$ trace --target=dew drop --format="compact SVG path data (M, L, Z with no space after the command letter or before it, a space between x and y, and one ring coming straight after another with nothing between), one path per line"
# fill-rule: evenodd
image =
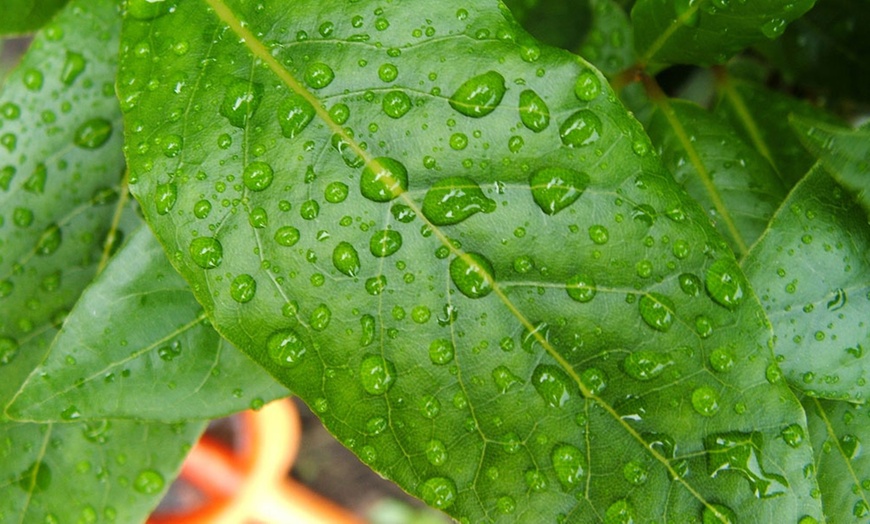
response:
M529 182L533 199L543 212L549 215L554 215L575 202L582 194L590 183L589 177L584 173L561 167L546 167L537 171L530 177Z
M334 267L342 273L350 277L354 277L360 272L360 259L357 250L348 242L342 241L333 249L332 259Z
M489 71L480 75L470 78L459 87L450 98L449 103L452 108L463 115L475 118L483 117L493 112L501 102L506 90L504 77L496 71Z
M596 224L589 227L588 232L590 239L596 244L601 245L606 244L609 240L609 230L605 226Z
M759 432L746 433L740 432L729 432L709 435L703 439L706 451L708 472L712 478L723 472L731 472L741 475L746 479L753 494L759 498L768 498L787 493L789 488L787 480L782 476L764 471L762 467L763 462L761 454L763 447L763 435Z
M451 261L449 271L452 280L459 291L470 298L481 298L487 296L493 291L494 279L494 270L490 261L482 254L470 252L462 256L458 256Z
M447 448L443 442L434 438L427 443L425 453L428 461L435 466L440 466L447 462L448 455Z
M429 357L432 363L439 365L443 365L453 361L455 353L455 348L452 342L447 339L436 339L430 343L429 350Z
M561 443L555 446L551 453L551 458L554 471L560 483L565 491L570 491L580 485L586 474L585 466L586 462L586 455L578 448L570 444Z
M273 333L268 339L266 345L267 352L269 356L277 365L287 368L292 368L298 365L307 351L302 339L296 331L288 328Z
M494 212L497 206L496 202L486 197L478 184L469 178L460 176L454 176L441 179L434 183L426 193L422 207L423 214L435 225L450 225L459 223L479 212L489 213Z
M58 250L62 242L62 235L61 230L57 224L49 224L43 232L37 243L36 250L36 254L42 256L47 256L52 254Z
M349 189L347 185L342 182L336 181L328 184L324 191L324 197L327 202L335 204L343 202L347 197L349 193Z
M549 109L544 100L533 90L525 90L520 94L519 101L519 112L521 121L525 127L534 132L538 133L544 130L548 127L550 120L550 114Z
M735 261L727 258L716 260L708 269L706 275L706 289L713 300L728 309L733 310L741 304L745 297L745 291L748 287L744 277Z
M805 433L802 427L798 424L792 424L782 429L781 433L780 433L785 443L791 447L796 448L800 447L805 439Z
M695 275L688 273L679 274L679 284L682 291L689 296L696 296L700 293L701 285L702 285L700 279Z
M153 200L155 204L156 210L159 215L165 215L173 208L177 200L177 185L173 182L162 184L158 184L156 188Z
M639 302L639 310L642 318L649 326L659 331L665 332L669 330L674 320L673 314L675 310L673 303L669 298L658 293L649 293L642 296Z
M622 368L625 373L636 380L643 381L649 381L661 375L667 367L673 365L674 361L664 354L652 351L644 350L638 350L628 355L622 362Z
M150 495L156 494L161 492L165 485L165 479L157 470L147 469L139 473L134 481L133 486L136 491L143 494Z
M245 167L243 174L243 181L245 186L252 191L263 191L271 185L274 175L272 167L268 164L264 162L252 162Z
M384 95L382 102L382 111L388 116L394 119L402 118L412 107L412 103L408 95L402 91L392 91Z
M65 60L61 70L60 80L67 86L71 86L75 80L79 77L86 67L86 61L82 55L78 53L70 51L67 51Z
M635 522L635 516L633 508L626 498L618 500L609 506L604 515L604 524L630 524Z
M403 164L396 160L388 157L377 157L370 161L363 170L360 180L360 189L363 196L375 202L387 202L393 200L408 189L408 175L407 170Z
M600 137L602 127L602 123L599 117L589 110L585 109L576 112L569 116L560 127L560 137L563 144L569 147L579 147L588 145L597 141Z
M0 366L9 364L17 355L19 351L19 343L13 338L6 336L0 336Z
M396 379L397 372L395 366L391 361L384 358L379 355L370 354L362 359L359 369L360 380L363 388L367 393L374 395L381 395L386 393L393 385Z
M378 70L378 75L381 81L388 83L393 81L397 79L398 73L398 68L394 65L389 63L385 63L380 66Z
M534 370L531 378L533 386L549 407L562 407L570 398L571 394L570 379L564 371L556 366L544 364L540 364Z
M326 304L321 304L313 310L309 319L309 324L314 331L324 331L328 326L331 321L332 316L332 312Z
M578 302L583 303L591 301L595 296L597 292L596 283L592 277L583 273L578 273L566 281L566 290L569 297Z
M320 89L329 85L334 79L335 75L332 69L327 64L320 62L315 62L308 65L304 74L304 79L307 85L314 89Z
M503 365L495 368L492 372L492 377L497 389L501 393L505 393L510 390L511 387L522 383L522 379L511 372L510 369Z
M282 135L287 138L292 139L299 135L309 124L313 119L316 113L314 107L303 96L293 93L279 103L277 113L278 117L278 121L282 131Z
M198 237L193 240L189 247L189 253L193 261L200 267L204 269L212 269L218 267L222 262L222 257L223 253L221 243L216 239L212 237Z
M761 30L762 34L769 39L775 39L782 35L786 27L786 20L779 18L773 18L762 25Z
M692 405L696 412L706 417L710 417L716 414L720 408L718 393L712 387L706 386L701 386L693 391L691 398Z
M397 252L402 246L402 236L398 231L392 230L381 230L374 233L370 240L369 247L373 256L383 258L391 255Z
M239 274L233 281L230 288L230 294L233 300L239 303L246 303L252 300L256 293L257 284L255 279L249 274Z
M711 368L720 373L730 371L734 366L736 361L736 357L734 353L730 348L725 347L721 347L712 351L709 358Z
M637 486L645 484L649 477L649 472L647 467L641 461L628 461L623 468L623 477L631 484Z
M579 74L574 87L574 91L575 95L579 100L587 102L591 101L598 97L601 91L601 83L597 75L590 70L586 70Z
M177 0L129 0L126 4L125 14L135 19L145 21L154 19L164 15L174 10Z
M300 231L296 228L292 226L283 226L277 230L274 236L275 242L280 245L286 247L291 247L299 241L300 237Z
M48 490L52 482L52 474L51 469L48 465L41 461L34 461L20 477L18 484L22 489L29 493L40 493Z
M219 111L234 127L244 128L248 120L254 113L258 107L262 98L264 90L262 84L248 82L250 81L233 78L228 83Z
M438 509L444 509L450 507L455 503L457 496L457 489L455 484L451 479L444 477L432 477L425 481L420 488L420 498L427 504Z
M74 143L78 146L84 149L97 149L106 143L112 134L112 126L111 122L103 118L93 118L80 125L76 130L74 136Z

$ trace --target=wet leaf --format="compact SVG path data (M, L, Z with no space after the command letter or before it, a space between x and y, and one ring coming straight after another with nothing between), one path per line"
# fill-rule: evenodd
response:
M592 8L592 20L591 27L580 46L579 54L588 60L605 74L612 75L622 71L633 65L636 59L632 29L628 15L614 0L591 0L590 4Z
M119 92L126 115L133 191L163 244L219 331L312 405L332 432L368 464L436 508L468 521L591 520L665 520L670 514L796 521L806 514L822 519L813 481L802 474L812 452L787 446L778 437L783 426L802 425L803 415L773 361L762 311L724 241L662 166L638 123L628 114L596 70L574 56L543 46L529 55L529 41L493 2L474 6L452 1L386 5L362 0L326 17L317 2L296 2L292 15L278 5L188 1L147 20L125 18ZM520 111L529 89L547 106L551 122L543 128L542 109ZM284 133L290 105L316 114ZM246 301L233 296L233 282L256 281L256 292ZM163 188L174 184L177 198L168 213L159 204ZM152 87L151 78L173 79Z

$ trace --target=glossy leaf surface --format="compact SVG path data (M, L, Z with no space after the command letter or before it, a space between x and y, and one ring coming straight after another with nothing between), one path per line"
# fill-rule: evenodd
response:
M744 48L757 42L780 37L789 23L799 17L813 6L815 0L755 0L751 1L729 0L638 0L633 6L631 14L634 23L636 47L642 63L674 63L708 65L723 62Z
M778 438L782 428L803 422L803 414L772 361L763 314L723 240L660 164L638 123L619 104L599 73L578 58L547 47L526 45L529 39L495 3L418 2L384 5L374 2L296 2L291 15L282 6L213 1L179 3L145 20L132 14L125 19L119 91L126 114L131 181L146 216L219 331L304 398L334 433L366 462L430 504L468 522L548 520L663 520L674 514L721 519L732 510L742 519L822 517L802 468L812 460L809 447L794 449ZM239 282L256 292L245 302L233 291Z
M769 229L753 248L742 265L766 310L777 338L775 351L780 358L780 365L791 385L813 396L864 401L870 394L868 379L870 368L870 281L870 235L865 214L849 192L840 187L823 169L816 167L795 188L771 222Z
M268 374L220 337L205 320L202 311L186 284L170 265L161 247L147 228L140 228L114 257L102 274L85 292L68 318L45 361L37 367L7 410L15 419L60 420L60 413L76 411L78 418L132 418L170 421L224 416L287 395L287 391L275 383Z

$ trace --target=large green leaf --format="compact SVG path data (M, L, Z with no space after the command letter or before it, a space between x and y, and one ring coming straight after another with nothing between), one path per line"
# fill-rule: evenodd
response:
M663 160L678 182L699 202L707 209L711 220L725 237L738 257L744 256L753 242L761 235L786 193L774 170L764 157L744 141L729 124L695 104L685 101L656 98L657 108L647 129L654 144L658 147Z
M780 37L788 24L799 17L813 6L816 0L637 0L631 13L635 34L635 43L642 64L655 63L682 63L706 65L723 62L746 47L757 42Z
M630 67L635 62L635 55L631 25L627 14L618 3L613 0L589 0L592 8L592 21L590 30L586 35L580 47L580 54L607 75L613 75Z
M66 4L68 0L3 0L3 15L0 19L0 35L24 33L38 29L48 22L57 11Z
M219 336L204 319L204 314L184 281L172 268L150 231L145 228L135 233L91 287L87 289L67 319L46 360L36 368L7 411L17 419L60 420L63 412L81 418L130 417L173 421L223 416L286 395L287 391L262 370Z
M818 477L824 510L829 522L865 522L870 515L870 457L863 449L864 444L870 441L870 413L867 405L857 405L839 401L827 401L806 397L803 402L807 412L809 431L809 438L815 452L814 468ZM784 439L798 445L808 437L796 428L783 433Z
M852 192L870 216L870 127L866 126L854 130L819 121L805 119L796 116L791 119L792 125L805 146L821 163L827 173Z
M733 77L723 71L717 83L720 99L716 109L717 114L725 115L742 137L771 163L785 186L790 188L805 175L815 162L814 158L806 152L789 123L789 116L793 115L834 123L834 118L821 109L803 100L771 90L761 85Z
M819 167L812 170L795 188L771 222L769 228L744 261L744 269L764 305L777 337L776 352L782 368L791 385L814 396L865 401L870 395L870 357L866 356L870 348L870 236L866 216L848 192L844 190Z
M591 17L591 0L506 0L505 3L516 18L530 34L544 43L570 50L576 49L582 39L589 29Z
M763 313L726 245L699 208L668 176L646 137L597 72L581 59L552 48L524 45L529 39L494 2L312 2L255 4L214 0L179 2L146 18L131 10L125 19L119 91L124 106L133 190L151 224L218 330L311 404L338 438L376 469L425 501L466 521L663 521L675 515L790 521L822 514L802 467L812 460L809 447L791 448L780 437L781 429L805 423L800 405L778 376ZM250 301L239 301L235 290L257 284Z

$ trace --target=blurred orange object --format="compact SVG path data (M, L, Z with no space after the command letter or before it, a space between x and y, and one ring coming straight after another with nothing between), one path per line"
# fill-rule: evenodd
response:
M297 408L288 398L270 403L258 412L248 411L239 414L240 426L237 436L240 448L235 451L207 436L203 436L183 464L179 478L194 487L206 500L192 508L154 513L148 520L148 524L237 524L248 523L283 524L363 524L363 520L287 477L298 451L301 433L301 425Z

